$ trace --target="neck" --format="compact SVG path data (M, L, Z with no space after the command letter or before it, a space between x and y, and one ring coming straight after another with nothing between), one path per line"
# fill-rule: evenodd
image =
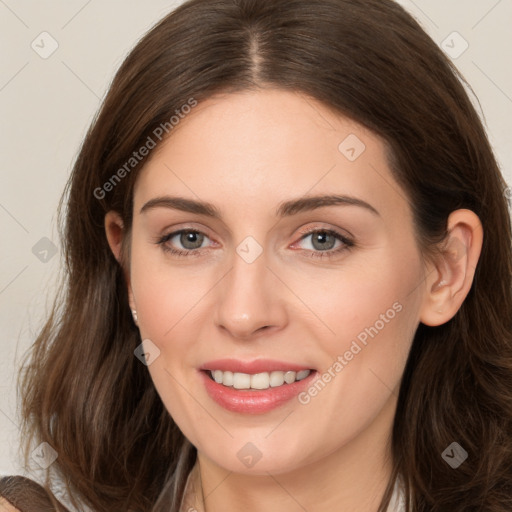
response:
M390 448L390 440L397 399L393 396L373 422L357 436L334 452L311 463L288 472L263 475L255 475L235 473L224 469L199 451L197 466L200 492L196 496L197 511L212 512L220 510L224 512L233 512L241 510L248 512L308 511L341 510L345 512L376 512L392 474L392 464Z

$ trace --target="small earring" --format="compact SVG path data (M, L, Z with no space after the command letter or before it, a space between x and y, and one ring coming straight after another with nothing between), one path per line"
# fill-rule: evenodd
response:
M139 326L138 325L138 322L137 311L132 309L131 311L135 325Z

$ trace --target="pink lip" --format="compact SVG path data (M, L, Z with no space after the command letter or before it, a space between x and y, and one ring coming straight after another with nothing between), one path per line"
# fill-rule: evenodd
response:
M311 369L311 367L296 364L283 361L264 359L259 359L251 361L246 361L231 359L221 359L207 362L200 367L201 370L218 370L235 372L253 374L276 371L298 371Z
M265 390L240 390L220 384L211 379L209 370L213 369L254 374L269 371L289 370L296 371L311 369L306 367L277 361L254 361L249 363L240 361L228 360L219 360L205 364L199 372L209 396L218 404L229 411L250 414L261 414L272 410L288 402L309 386L318 373L313 369L309 376L302 380Z

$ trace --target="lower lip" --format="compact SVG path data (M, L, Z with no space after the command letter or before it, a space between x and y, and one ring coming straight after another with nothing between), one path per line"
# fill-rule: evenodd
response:
M284 404L292 399L310 385L311 381L318 372L312 370L308 377L290 384L284 384L281 386L256 391L252 390L240 390L217 383L209 377L209 373L201 369L200 373L208 394L217 404L230 411L239 413L258 414L267 412L276 408Z

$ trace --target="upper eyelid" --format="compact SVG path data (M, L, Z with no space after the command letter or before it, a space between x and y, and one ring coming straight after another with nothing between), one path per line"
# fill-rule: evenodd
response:
M317 219L318 220L309 220L303 225L318 224L318 226L311 228L304 229L309 233L312 231L322 230L331 231L338 235L346 238L352 240L356 238L348 229L337 226L333 227L333 221L329 221ZM195 222L191 220L176 223L172 226L172 230L168 233L174 233L182 231L197 231L208 236L214 240L215 236L211 236L207 233L213 231L200 221ZM223 225L221 226L217 226L223 233L223 235L230 235L230 229ZM166 232L171 226L169 225L161 230L161 232ZM295 231L302 231L302 226L293 230Z

